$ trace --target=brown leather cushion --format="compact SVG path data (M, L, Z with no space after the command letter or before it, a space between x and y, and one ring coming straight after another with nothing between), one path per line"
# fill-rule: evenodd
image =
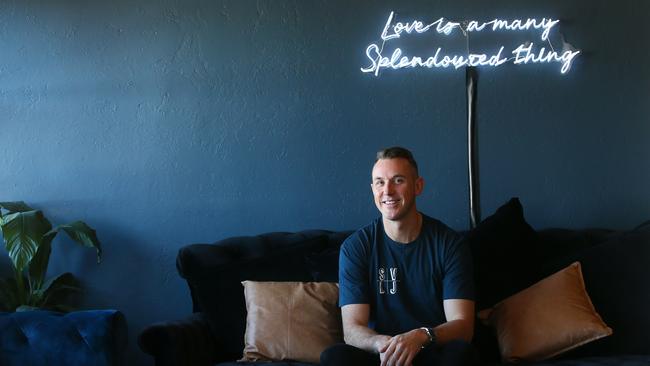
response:
M564 269L546 278L526 289L496 304L493 308L484 310L479 313L480 318L496 328L497 337L502 358L505 362L536 361L547 359L589 342L612 334L612 329L606 325L596 311L586 291L579 261L575 262Z
M268 361L291 360L318 363L321 352L329 346L342 341L342 331L340 311L337 306L338 294L338 285L334 283L314 282L265 282L243 281L247 311L247 323L245 335L245 345L242 361Z

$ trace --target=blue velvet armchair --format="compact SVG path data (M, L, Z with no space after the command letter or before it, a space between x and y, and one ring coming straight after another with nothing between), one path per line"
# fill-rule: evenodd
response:
M63 365L114 366L124 364L127 335L127 325L123 314L115 310L97 310L72 312L67 314L49 311L39 310L13 313L0 313L0 365L7 366L50 366Z

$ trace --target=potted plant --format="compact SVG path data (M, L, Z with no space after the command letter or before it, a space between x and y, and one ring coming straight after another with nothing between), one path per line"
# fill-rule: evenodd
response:
M0 202L0 230L4 239L5 247L13 265L14 273L13 278L0 279L0 307L7 311L20 311L41 308L62 311L68 311L73 310L61 300L70 292L79 290L75 279L71 273L67 272L49 279L45 278L49 262L52 242L58 232L63 231L74 241L86 247L96 248L98 264L101 260L102 250L95 231L82 221L76 221L53 228L51 224L41 211L32 208L20 200L20 202Z

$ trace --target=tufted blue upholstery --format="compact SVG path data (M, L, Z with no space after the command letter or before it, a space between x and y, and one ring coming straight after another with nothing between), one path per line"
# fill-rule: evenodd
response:
M0 313L0 366L53 366L62 365L111 366L124 364L124 353L126 345L126 322L124 316L117 310L107 310L80 311L65 314L49 311L38 310L12 313Z

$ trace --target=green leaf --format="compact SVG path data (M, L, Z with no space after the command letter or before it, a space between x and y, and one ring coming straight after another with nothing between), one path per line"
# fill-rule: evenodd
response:
M64 304L56 302L61 299L61 295L65 295L71 292L77 292L81 290L75 277L71 273L67 272L56 277L50 279L44 284L42 289L34 292L34 295L41 300L34 305L44 308L50 308L59 307Z
M21 305L14 310L17 312L23 312L28 311L39 310L39 308L37 307L26 305Z
M101 261L102 249L95 230L90 227L82 221L76 221L69 224L57 226L54 230L50 223L40 210L35 210L22 202L0 202L0 233L3 237L6 249L12 261L14 268L14 278L0 280L0 310L21 311L41 308L46 309L72 310L66 303L71 293L80 291L77 281L71 273L66 273L45 281L45 277L52 249L52 241L59 231L63 230L71 239L85 247L95 248L98 262Z
M42 288L33 292L40 293L46 295L51 294L59 290L64 289L68 289L77 290L79 289L77 280L69 271L58 276L50 278L49 280L45 282Z
M97 260L100 264L102 252L101 245L94 229L90 228L88 225L81 221L76 221L72 223L58 226L46 234L49 234L63 230L72 239L78 243L86 247L95 248L97 252Z
M21 212L34 211L34 209L28 206L25 202L21 201L18 201L14 202L0 202L0 208L5 210L9 212L10 213Z
M32 210L32 211L12 213L3 217L2 222L2 230L5 243L5 247L10 257L17 272L21 273L24 269L31 261L41 244L43 236L51 229L51 225L40 210Z
M28 266L29 280L30 287L32 291L40 289L43 287L51 253L52 248L51 243L57 233L48 232L47 234L43 236L41 244Z

